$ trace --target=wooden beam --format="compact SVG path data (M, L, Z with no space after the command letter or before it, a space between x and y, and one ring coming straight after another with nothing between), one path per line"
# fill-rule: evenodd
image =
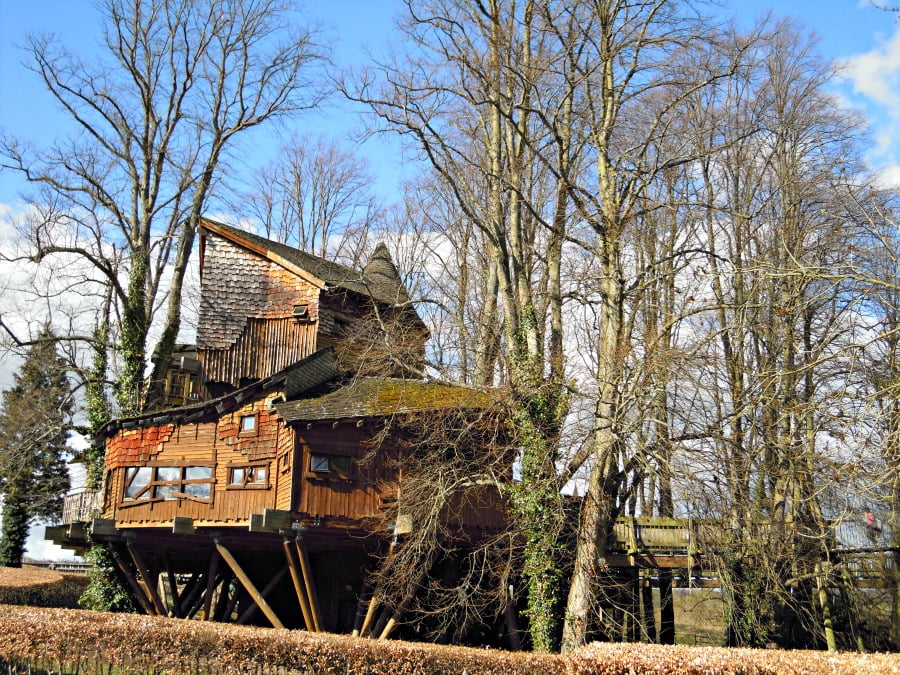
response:
M368 608L359 634L362 637L367 637L371 629L374 617L379 601L379 595L376 589L372 594L368 604Z
M283 546L300 608L306 628L307 632L315 632L315 626L312 616L309 603L301 576L299 562L296 558L296 554L290 540L284 538Z
M367 580L364 584L360 594L354 625L351 635L357 638L360 634L364 619L367 614L366 609L369 600L371 600L372 590Z
M138 571L144 582L144 585L159 615L163 616L167 616L167 611L156 589L156 584L151 582L151 578L147 568L138 552L131 542L127 542L126 546Z
M315 632L322 632L321 621L321 614L314 583L311 572L311 568L306 550L305 550L298 541L295 543L299 558L302 575L309 601L312 618L315 628Z
M216 580L218 572L218 565L220 557L218 551L214 550L212 552L208 574L204 600L203 612L201 616L201 620L208 621L212 619L212 601L216 585Z
M215 543L216 548L223 559L233 572L266 617L275 628L284 628L283 624L272 609L265 600L262 595L229 551L221 543Z
M110 547L114 562L131 587L140 606L148 615L157 616L158 614L152 603L146 594L143 588L130 572L126 564L114 547Z
M168 585L172 600L169 615L178 618L183 618L183 615L180 609L180 596L178 592L177 581L171 567L168 556L165 556L165 563Z
M624 568L634 567L656 569L664 568L669 569L691 569L700 566L696 556L672 555L655 555L647 553L636 553L632 555L607 553L605 557L606 562L609 567Z
M193 606L205 585L205 578L202 572L194 571L182 591L179 609L183 618L187 618L190 610Z
M211 621L222 621L231 616L229 607L233 608L229 600L231 577L230 569L226 568L221 574L221 578L219 582L219 591L215 605L212 612Z
M261 591L261 595L264 599L281 580L287 572L287 567L284 567L277 573ZM258 606L255 600L251 597L251 604L240 616L237 621L238 624L242 624L246 622L256 610Z

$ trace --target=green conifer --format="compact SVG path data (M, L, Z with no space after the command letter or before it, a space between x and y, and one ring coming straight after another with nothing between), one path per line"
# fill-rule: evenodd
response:
M0 534L0 565L20 567L30 524L36 519L55 520L61 515L63 497L69 487L69 476L66 463L66 442L71 426L73 406L71 387L67 377L65 361L58 355L53 337L46 329L27 353L25 361L14 379L14 386L5 392L0 407L0 493L3 497L2 530Z

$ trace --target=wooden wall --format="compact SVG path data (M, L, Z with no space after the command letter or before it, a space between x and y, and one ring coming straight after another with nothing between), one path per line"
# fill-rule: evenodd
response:
M378 462L371 462L364 460L371 450L365 445L372 435L364 429L349 423L342 423L335 427L330 424L318 424L309 429L297 429L298 454L294 475L299 485L294 511L305 517L328 517L330 525L381 516L384 497L396 497L396 476L387 465L386 456L389 451L380 448ZM351 458L353 473L349 479L323 476L310 471L311 454L339 455Z
M315 352L318 317L319 289L301 277L208 231L205 240L197 339L199 358L203 364L207 382L227 382L238 388L242 380L263 378ZM299 302L309 303L309 321L301 324L291 317L295 306Z
M107 482L104 516L115 519L120 526L162 526L170 524L176 516L193 518L196 525L226 524L233 525L247 523L250 516L290 499L291 480L281 469L289 465L294 433L267 404L271 397L248 404L214 421L182 425L167 424L120 431L107 440ZM124 493L127 468L136 466L165 467L214 466L210 503L187 499L126 499ZM234 468L250 467L266 467L265 483L240 486L230 484ZM239 427L243 416L256 416L256 434L242 433Z

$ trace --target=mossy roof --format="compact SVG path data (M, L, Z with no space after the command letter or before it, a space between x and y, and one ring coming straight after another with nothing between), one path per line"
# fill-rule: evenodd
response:
M492 397L485 392L465 387L418 380L407 380L391 378L364 377L356 379L337 389L318 396L279 403L276 408L280 415L289 422L312 421L328 419L375 417L433 410L488 408L492 403Z

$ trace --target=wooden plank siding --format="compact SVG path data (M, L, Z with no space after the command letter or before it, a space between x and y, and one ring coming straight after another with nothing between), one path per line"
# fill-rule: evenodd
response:
M376 460L372 461L366 459L371 451L367 444L372 434L364 428L358 428L353 424L341 423L336 426L330 424L316 425L309 429L301 429L297 431L298 450L297 455L298 465L294 470L295 481L300 482L294 510L299 516L309 518L328 517L332 524L350 524L381 516L384 496L396 496L396 476L388 458L392 451L379 447ZM349 478L321 477L310 470L311 454L337 455L351 458L352 464L352 474Z
M316 347L316 328L314 324L302 324L291 318L264 319L248 318L243 330L228 348L220 349L200 347L198 351L200 359L203 363L207 380L214 382L228 382L237 387L246 379L261 379L313 353Z
M204 367L207 382L226 382L238 388L242 381L266 377L315 351L320 288L278 264L208 232L205 237L201 295L197 337L198 357ZM292 316L295 305L302 302L309 304L308 322L298 322Z
M291 481L277 468L284 463L284 454L291 455L294 433L269 406L273 394L263 399L251 402L213 421L194 424L153 426L119 431L107 440L106 468L108 472L105 517L113 518L119 526L163 526L171 523L176 516L193 518L196 525L229 524L245 524L251 515L290 499ZM124 498L127 468L139 466L208 466L213 467L211 498L208 503L185 498L176 499L131 501ZM233 468L265 466L267 479L263 485L237 486L229 484ZM252 434L240 430L241 418L254 415L256 432ZM288 496L279 498L278 492L284 490Z

